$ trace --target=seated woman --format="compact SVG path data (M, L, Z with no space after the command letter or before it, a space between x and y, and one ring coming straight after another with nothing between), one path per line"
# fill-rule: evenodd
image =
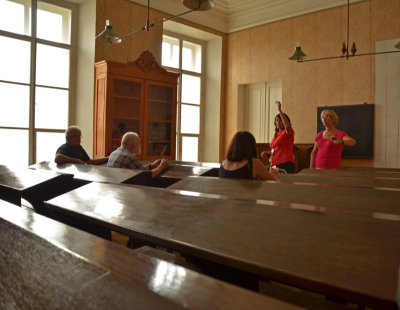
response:
M257 157L256 142L254 136L250 133L246 131L239 131L234 136L229 146L226 156L219 169L219 178L235 178L248 179L271 180L277 181L277 178L267 170L263 164Z

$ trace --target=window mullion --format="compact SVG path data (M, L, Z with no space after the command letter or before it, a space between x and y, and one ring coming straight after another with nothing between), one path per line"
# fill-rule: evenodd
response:
M30 91L29 114L29 165L35 163L36 155L36 151L35 123L35 101L36 91L35 87L36 81L36 53L37 49L36 45L37 27L37 0L32 0L31 5L32 5L31 12L32 16L31 21L31 47L30 82Z

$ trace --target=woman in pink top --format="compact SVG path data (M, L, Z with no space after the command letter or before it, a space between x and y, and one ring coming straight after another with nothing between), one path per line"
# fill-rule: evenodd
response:
M340 167L341 163L341 153L344 145L349 146L354 146L357 142L345 132L335 128L338 122L338 116L333 110L322 110L321 117L322 122L325 127L325 130L318 133L315 142L311 155L310 162L310 168L325 169L335 169Z

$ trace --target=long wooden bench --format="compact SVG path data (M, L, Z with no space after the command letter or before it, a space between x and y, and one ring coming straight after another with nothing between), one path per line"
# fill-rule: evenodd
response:
M166 309L280 309L293 310L302 308L242 289L197 273L187 269L150 256L141 256L126 248L70 227L0 200L0 309L7 309Z

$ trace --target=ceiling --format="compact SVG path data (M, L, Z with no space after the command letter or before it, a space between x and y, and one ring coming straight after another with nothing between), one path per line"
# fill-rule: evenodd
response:
M310 13L335 7L347 5L347 0L215 0L216 4L213 10L202 12L195 12L182 16L182 18L220 31L226 33L230 33L256 26L280 20ZM188 9L182 4L182 0L150 0L150 7L154 9L168 13L172 15L177 15L186 11ZM142 5L147 6L147 0L129 0ZM360 2L365 0L350 0L350 3Z

